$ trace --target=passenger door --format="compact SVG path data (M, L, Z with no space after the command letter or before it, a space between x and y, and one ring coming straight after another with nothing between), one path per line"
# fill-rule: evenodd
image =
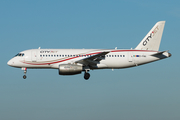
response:
M32 62L36 62L37 60L37 50L32 50L31 53L31 58Z

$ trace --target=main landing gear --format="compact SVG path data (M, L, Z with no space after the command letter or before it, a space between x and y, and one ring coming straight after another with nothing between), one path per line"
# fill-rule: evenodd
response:
M23 71L24 69L24 74L23 78L26 79L27 78L26 74L27 72L27 68L22 68Z
M90 78L90 74L86 72L84 74L84 79L87 80Z

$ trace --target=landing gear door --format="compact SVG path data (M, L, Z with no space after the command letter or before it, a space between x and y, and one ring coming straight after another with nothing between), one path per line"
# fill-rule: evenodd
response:
M31 53L31 58L32 62L36 62L37 60L37 51L36 50L32 50Z

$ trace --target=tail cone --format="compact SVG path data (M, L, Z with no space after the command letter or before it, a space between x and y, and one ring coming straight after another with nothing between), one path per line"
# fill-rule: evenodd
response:
M168 53L168 57L171 57L173 55L170 53Z

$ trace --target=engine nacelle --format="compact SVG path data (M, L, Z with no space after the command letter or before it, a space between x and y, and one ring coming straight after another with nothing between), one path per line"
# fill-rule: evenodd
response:
M63 64L59 66L59 75L71 75L80 74L82 72L83 68L83 67L79 65L67 64Z

